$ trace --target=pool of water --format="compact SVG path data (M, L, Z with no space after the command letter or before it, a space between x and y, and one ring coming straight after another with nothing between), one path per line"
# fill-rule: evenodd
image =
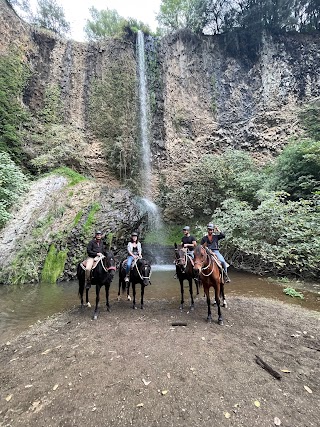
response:
M23 331L36 322L41 321L55 313L79 306L78 289L78 282L64 282L56 284L45 284L13 286L0 286L0 341L3 342ZM230 271L232 282L225 287L226 298L231 295L235 296L260 297L271 298L310 309L320 311L320 292L302 291L305 299L289 297L282 292L285 285L281 286L258 276L242 272ZM165 299L177 302L177 308L180 300L180 288L178 280L174 278L175 272L173 265L159 266L154 265L152 270L151 287L146 289L145 296L145 303L149 300ZM110 300L111 304L116 300L118 291L118 278L116 274L110 289ZM185 303L189 304L188 284L185 280ZM101 303L105 304L105 292L102 288ZM94 293L91 289L91 304L95 301ZM202 290L199 297L203 298Z

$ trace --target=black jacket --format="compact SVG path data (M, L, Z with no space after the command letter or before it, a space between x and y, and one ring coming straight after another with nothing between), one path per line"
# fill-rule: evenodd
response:
M93 258L96 257L98 252L103 253L104 251L104 247L103 242L102 240L98 241L95 239L94 239L90 241L87 247L87 252L89 256Z

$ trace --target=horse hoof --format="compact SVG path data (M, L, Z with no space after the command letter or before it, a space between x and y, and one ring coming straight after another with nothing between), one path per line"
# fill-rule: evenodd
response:
M137 308L134 304L132 308L135 310L137 309Z
M179 308L181 312L183 309L183 305L180 305Z
M224 325L223 320L222 319L218 319L218 324L220 325Z
M109 308L107 305L107 311L110 312L111 312L110 306Z
M119 295L117 298L117 301L120 301L121 299L121 297Z
M190 311L194 311L194 305L191 305L190 307Z
M142 311L144 308L144 306L142 304L140 308L141 308Z
M211 317L207 317L207 321L208 323L212 323L212 318Z
M91 305L89 301L86 305L86 307L91 308Z
M131 298L128 294L127 299L129 301L131 301Z
M92 317L93 320L97 320L98 318L97 314L93 315L93 319Z
M225 308L229 307L228 306L226 301L224 301L222 306Z

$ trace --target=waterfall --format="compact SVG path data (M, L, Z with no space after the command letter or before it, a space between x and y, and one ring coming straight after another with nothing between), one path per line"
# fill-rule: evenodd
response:
M137 36L138 75L139 99L140 134L141 142L141 148L142 170L141 176L142 190L142 199L141 197L142 210L148 213L149 221L149 225L156 229L161 228L161 219L158 207L156 205L151 198L152 194L151 181L151 153L149 139L149 109L147 83L145 52L144 33L139 30Z
M154 232L156 232L158 236L163 234L163 229L160 212L158 207L152 200L152 188L151 184L152 180L151 155L149 136L149 107L148 98L147 79L145 55L145 49L144 36L143 32L139 30L137 36L137 52L138 78L139 96L140 138L142 169L141 178L142 192L142 196L139 202L141 211L148 214L148 228ZM157 256L155 261L158 262Z
M145 51L144 36L143 32L139 30L137 36L138 71L139 91L140 134L141 142L142 169L142 193L144 197L150 200L151 194L151 188L150 184L151 180L151 153L149 141L149 110L147 86L145 55Z

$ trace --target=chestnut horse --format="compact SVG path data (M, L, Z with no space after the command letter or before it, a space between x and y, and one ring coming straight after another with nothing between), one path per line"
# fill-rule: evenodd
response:
M204 288L204 292L206 296L208 309L208 315L207 319L210 324L212 320L210 298L209 292L211 287L213 287L215 292L215 301L217 305L218 311L218 324L223 326L223 322L220 305L220 296L222 296L223 302L223 306L226 306L226 303L224 295L224 283L223 278L222 269L220 269L218 264L219 262L213 254L206 248L200 245L195 247L194 254L194 270L195 274L199 277L200 281Z
M189 289L190 297L191 301L190 310L194 310L193 285L192 283L194 279L195 281L198 296L199 292L198 280L194 277L193 262L191 257L184 248L179 248L175 242L175 255L176 275L180 283L181 297L180 310L184 309L183 308L184 302L184 289L183 284L184 280L187 280L189 284Z

